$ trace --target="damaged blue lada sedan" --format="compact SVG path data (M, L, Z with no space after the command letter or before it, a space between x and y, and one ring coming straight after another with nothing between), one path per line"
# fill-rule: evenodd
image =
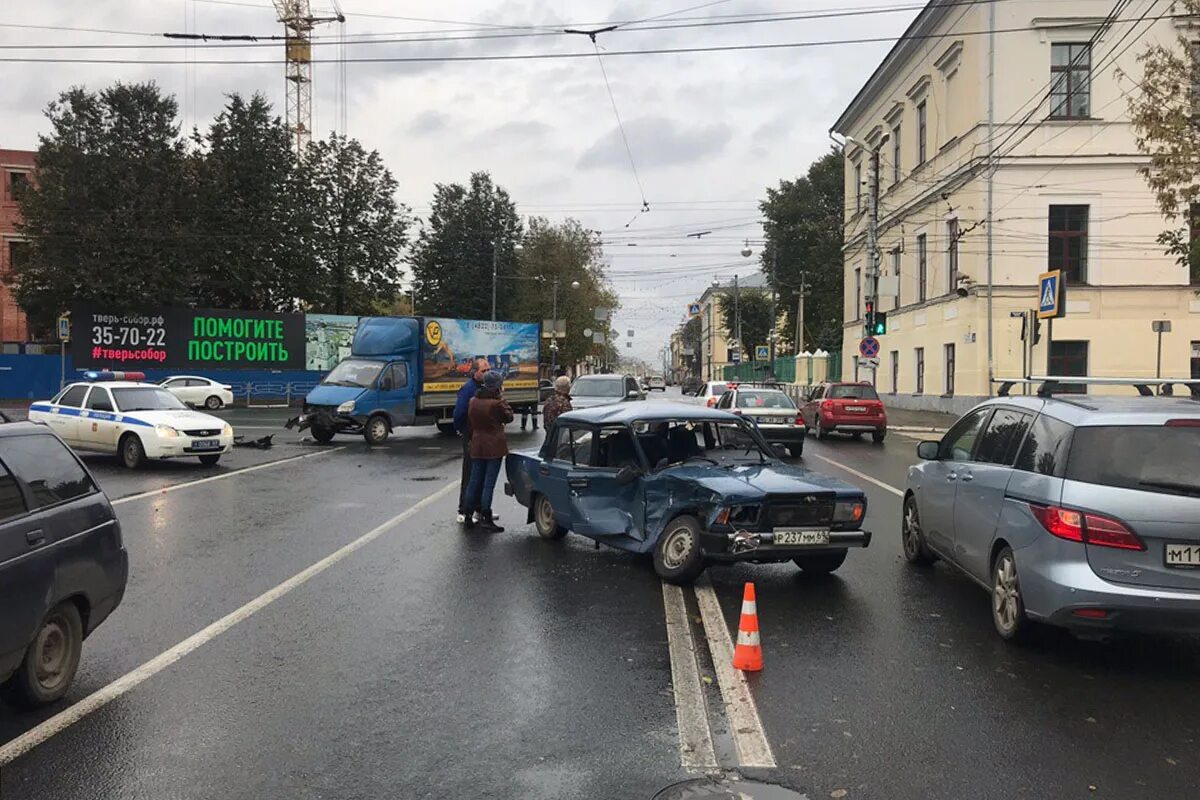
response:
M617 548L652 555L657 573L668 582L687 583L699 576L709 562L743 562L767 563L793 561L806 572L829 573L841 566L850 547L868 547L872 534L861 529L867 502L862 490L837 479L788 464L764 440L751 422L728 412L675 403L616 404L559 415L541 448L508 455L506 491L529 509L529 520L543 538L558 538L570 531Z

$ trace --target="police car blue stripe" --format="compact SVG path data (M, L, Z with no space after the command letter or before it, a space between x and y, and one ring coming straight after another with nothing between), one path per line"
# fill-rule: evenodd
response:
M126 415L121 415L120 422L131 425L154 427L155 423L142 420ZM117 415L98 411L88 410L88 419L93 419L112 421L116 421ZM82 417L82 409L67 407L59 407L57 414L63 416ZM52 413L52 406L44 404L34 404L30 406L30 410L48 413Z

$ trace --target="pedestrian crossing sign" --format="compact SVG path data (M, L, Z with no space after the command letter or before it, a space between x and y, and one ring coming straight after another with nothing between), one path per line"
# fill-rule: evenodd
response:
M701 307L699 303L694 302L689 304L688 309L688 317L696 317L700 315L701 311Z
M1041 274L1039 278L1039 290L1038 319L1051 319L1065 316L1065 293L1063 289L1061 270L1054 270L1049 272Z
M769 345L759 345L755 347L755 360L762 361L769 360Z

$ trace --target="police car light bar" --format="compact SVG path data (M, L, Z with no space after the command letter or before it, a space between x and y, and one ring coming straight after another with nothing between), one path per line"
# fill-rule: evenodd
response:
M145 373L134 371L86 371L83 376L86 381L141 381L145 379Z

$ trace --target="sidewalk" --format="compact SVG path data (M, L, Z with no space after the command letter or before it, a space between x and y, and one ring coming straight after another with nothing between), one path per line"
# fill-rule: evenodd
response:
M901 409L887 408L888 426L890 430L920 432L943 433L958 419L953 415L931 411L921 411Z

